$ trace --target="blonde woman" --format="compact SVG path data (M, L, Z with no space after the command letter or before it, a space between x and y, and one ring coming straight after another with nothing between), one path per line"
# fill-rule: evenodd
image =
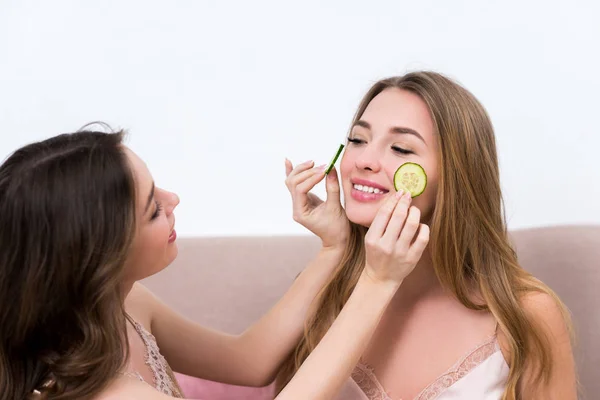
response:
M570 320L563 304L549 288L521 268L509 241L504 217L493 126L484 108L470 92L446 77L433 72L416 72L379 81L368 91L358 108L349 133L347 147L340 164L341 184L345 199L345 213L350 223L344 235L345 252L336 270L316 300L301 341L280 371L279 386L285 384L315 348L348 299L365 268L369 268L372 243L367 232L383 202L395 194L393 179L395 170L406 161L420 164L427 174L428 184L424 192L412 201L411 212L420 213L420 220L431 227L431 241L416 268L401 284L345 389L345 398L370 399L416 400L493 399L576 399L576 378L570 338Z

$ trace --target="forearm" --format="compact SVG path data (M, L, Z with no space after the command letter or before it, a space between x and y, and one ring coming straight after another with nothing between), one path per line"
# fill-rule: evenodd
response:
M339 263L343 254L344 248L322 248L313 261L308 264L279 302L266 314L236 339L237 354L242 354L254 363L257 372L259 385L266 384L273 380L280 365L300 339L303 332L304 324L309 308L315 297L331 277L334 270Z
M332 399L349 376L368 344L387 306L391 300L396 290L395 285L376 283L363 274L348 301L337 318L319 344L306 360L293 378L276 399L278 400L299 399Z

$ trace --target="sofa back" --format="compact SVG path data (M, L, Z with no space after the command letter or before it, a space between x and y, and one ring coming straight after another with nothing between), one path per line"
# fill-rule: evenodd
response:
M317 252L320 244L316 238L307 236L296 236L250 237L226 237L182 238L178 240L180 252L176 261L164 271L142 282L173 308L190 318L207 326L231 333L239 333L260 317L281 297L297 275ZM600 394L600 351L599 341L600 323L600 226L563 226L520 230L510 233L521 265L547 284L560 296L572 312L576 330L578 343L575 350L582 387L590 399Z

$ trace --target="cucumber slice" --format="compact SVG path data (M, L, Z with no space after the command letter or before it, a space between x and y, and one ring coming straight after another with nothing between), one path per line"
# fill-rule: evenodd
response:
M426 187L427 183L427 176L424 169L418 164L410 162L408 162L401 165L396 171L394 175L394 186L396 191L403 190L409 192L413 198L422 194Z
M325 175L326 175L330 172L340 155L344 147L344 144L340 144L339 148L338 148L337 152L326 169L325 171Z

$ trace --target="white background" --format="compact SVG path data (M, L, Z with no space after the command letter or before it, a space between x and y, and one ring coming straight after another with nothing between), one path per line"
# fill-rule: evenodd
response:
M496 129L509 228L575 223L600 223L600 134L598 126L600 83L600 7L597 1L358 1L166 1L0 0L0 156L2 160L20 145L72 130L97 119L130 131L129 145L145 159L159 185L178 192L182 200L177 212L179 235L285 234L306 232L292 221L290 200L284 184L284 156L297 163L312 158L318 163L327 163L344 137L358 102L371 83L380 78L417 69L434 69L458 80L476 95L489 111Z

